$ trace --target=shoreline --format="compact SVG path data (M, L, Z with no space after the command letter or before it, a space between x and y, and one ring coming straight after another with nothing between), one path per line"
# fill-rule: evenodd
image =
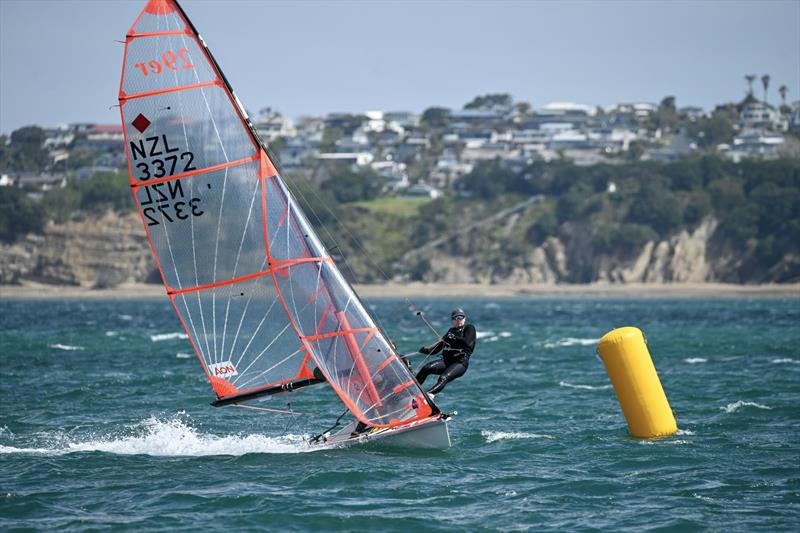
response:
M407 297L436 299L449 298L467 299L482 298L515 299L578 298L612 298L635 299L684 298L736 298L747 297L800 299L800 283L786 284L747 285L710 283L607 284L603 283L578 285L512 284L489 285L485 284L428 284L416 282L412 283L390 283L378 285L355 285L356 292L365 299L402 298ZM166 296L165 288L159 284L126 284L110 289L94 289L76 286L62 286L30 283L23 285L0 285L0 299L44 300L57 299L111 300L132 299L157 299Z

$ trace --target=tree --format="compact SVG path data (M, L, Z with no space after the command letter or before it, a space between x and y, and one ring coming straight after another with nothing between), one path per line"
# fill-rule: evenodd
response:
M762 84L764 89L764 102L767 103L767 93L770 81L770 74L766 74L761 77Z
M49 154L43 146L46 137L44 131L38 126L27 126L14 131L10 137L10 144L0 152L0 167L8 170L21 171L42 171L49 165Z
M381 177L371 170L363 170L353 171L349 169L336 174L322 184L321 188L332 193L336 200L341 203L368 200L374 199L381 191L383 184Z
M41 231L44 219L41 207L30 200L22 190L15 187L0 187L0 241L7 242L13 242L19 237L28 233Z
M785 113L790 112L790 110L786 104L786 96L788 92L788 89L786 85L781 85L778 90L782 100L781 111Z
M733 121L728 113L715 110L710 117L704 117L689 126L688 130L690 135L696 139L700 147L707 148L712 148L721 143L730 142L734 133Z
M464 106L464 109L477 109L486 108L503 107L507 108L513 106L513 99L511 95L506 93L496 93L494 94L488 94L476 97Z
M423 112L421 119L421 126L429 128L438 128L446 126L449 120L450 113L451 113L450 109L442 107L430 107Z
M751 74L743 76L748 84L748 89L747 94L752 96L753 92L752 85L756 78L756 75Z

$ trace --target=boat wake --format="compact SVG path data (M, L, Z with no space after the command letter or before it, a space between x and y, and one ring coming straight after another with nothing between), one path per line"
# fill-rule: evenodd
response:
M147 455L165 457L196 457L222 455L237 456L255 453L276 454L309 452L319 448L312 448L307 444L305 435L288 435L274 437L258 434L220 436L201 433L178 416L165 420L152 417L138 424L125 428L132 435L124 436L107 436L82 440L76 440L67 436L43 439L47 441L47 445L40 447L17 447L0 445L0 454L9 454L13 453L28 454L59 455L83 452L103 452L122 455Z
M80 346L69 345L58 343L54 344L49 345L50 348L62 350L67 351L71 351L84 350L84 347Z
M554 439L555 437L545 434L539 434L523 432L512 432L490 431L484 430L480 433L485 439L487 443L503 440L530 439Z
M151 342L159 342L168 340L179 339L188 339L188 334L181 332L175 332L171 333L165 333L150 335Z
M580 384L572 384L564 381L560 381L558 386L569 388L589 390L601 390L608 389L613 386L609 384L600 386L596 386Z
M760 409L771 410L771 407L753 402L745 401L739 401L729 404L724 407L719 408L727 413L733 413L746 406L755 407Z
M549 341L544 344L544 348L572 347L570 346L588 346L593 345L598 343L600 339L592 338L578 338L566 337L568 338L563 338L556 341Z

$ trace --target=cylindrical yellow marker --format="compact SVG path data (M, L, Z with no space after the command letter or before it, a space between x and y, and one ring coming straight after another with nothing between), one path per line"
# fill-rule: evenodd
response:
M598 351L604 363L629 426L631 436L645 438L671 435L677 431L677 423L667 399L648 350L642 331L634 327L623 327L614 330L603 336L598 344Z

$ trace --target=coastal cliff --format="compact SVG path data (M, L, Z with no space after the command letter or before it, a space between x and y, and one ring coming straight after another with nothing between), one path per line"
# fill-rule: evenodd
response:
M517 224L523 224L521 217L510 217L478 232L456 238L429 253L430 266L421 281L445 283L522 284L610 283L615 284L698 283L790 283L800 281L800 255L789 253L768 270L759 269L753 258L756 243L746 245L744 254L731 248L718 236L719 221L709 216L692 229L684 229L664 239L647 241L643 246L613 253L596 251L592 243L591 228L578 224L566 224L557 235L548 237L520 257L511 253L509 237ZM60 223L49 221L41 234L29 234L12 245L0 245L0 284L9 285L31 282L92 288L110 288L126 283L159 282L159 277L141 222L135 213L119 214L109 210L97 218L85 215ZM494 254L514 265L508 268L485 260ZM404 275L396 275L395 280L404 280Z
M79 286L89 288L111 288L127 282L158 281L158 277L144 230L138 216L134 213L121 215L109 210L98 217L81 217L61 223L50 221L45 225L41 234L29 234L12 245L0 245L0 284L15 284L32 281L46 284Z
M743 255L725 244L718 234L719 221L712 217L708 217L692 230L685 229L663 240L652 240L632 250L613 253L596 252L590 242L591 228L577 226L565 230L567 236L549 237L527 254L520 264L507 273L482 265L475 259L461 253L464 243L454 245L449 253L439 254L432 258L430 272L426 280L450 283L518 283L525 284L602 283L622 284L641 283L790 283L800 281L800 254L787 254L774 266L768 270L760 270L753 259L756 243L749 243ZM502 242L494 242L495 246L502 248Z

